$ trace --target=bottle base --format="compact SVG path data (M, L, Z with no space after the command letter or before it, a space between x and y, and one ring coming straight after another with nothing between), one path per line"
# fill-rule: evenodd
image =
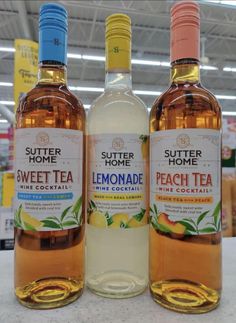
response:
M136 296L144 292L147 286L147 282L145 280L126 272L109 271L89 278L87 280L87 287L94 293L100 296L111 298L118 298L116 299L128 298Z
M197 284L189 281L179 280L171 280L167 281L163 281L155 282L150 285L150 291L154 301L167 308L174 311L186 313L195 314L205 313L210 311L216 308L219 304L220 298L220 294L215 290L209 288L201 284Z
M74 301L82 294L84 285L83 281L78 281L73 279L65 278L47 278L32 282L25 286L16 288L15 293L18 300L21 304L29 308L38 309L48 309L61 307L66 305Z

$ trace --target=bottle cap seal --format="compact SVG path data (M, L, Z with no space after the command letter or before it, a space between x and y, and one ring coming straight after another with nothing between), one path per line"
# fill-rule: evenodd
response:
M200 36L200 9L198 3L192 0L184 0L178 2L172 6L171 11L171 62L181 59L190 58L199 60L200 54L200 48L199 44Z
M106 18L106 31L105 35L106 39L106 71L111 71L122 72L131 70L131 21L130 17L124 14L112 14Z
M67 59L67 34L68 26L67 17L68 17L66 9L62 6L58 4L52 3L48 3L42 5L40 9L39 22L39 44L40 42L39 51L39 61L55 61L66 65Z

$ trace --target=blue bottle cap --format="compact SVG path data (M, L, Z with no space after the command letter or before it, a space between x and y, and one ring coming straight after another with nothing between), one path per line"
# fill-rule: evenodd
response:
M66 9L62 6L58 4L52 3L48 3L42 5L40 9L39 22L39 61L52 61L66 65L67 61L67 36L68 24L67 19L68 15Z

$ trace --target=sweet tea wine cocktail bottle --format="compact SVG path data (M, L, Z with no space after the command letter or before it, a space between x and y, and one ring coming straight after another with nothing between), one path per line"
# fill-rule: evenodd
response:
M84 143L85 113L82 104L68 89L66 84L67 44L67 13L63 6L51 3L42 5L39 20L39 76L37 85L21 100L16 113L15 207L15 294L20 303L28 307L38 309L60 307L73 301L81 295L84 284L84 224L85 204L84 179L85 148Z
M129 16L122 14L113 14L106 19L106 68L105 91L92 105L88 115L88 218L86 243L87 249L87 285L95 293L106 297L117 298L131 297L142 292L147 287L148 267L148 194L147 190L148 172L148 117L147 110L142 101L133 94L131 78L131 22Z
M200 20L199 5L193 1L182 1L174 4L171 10L171 84L168 90L159 97L155 102L150 115L150 188L150 290L155 301L168 308L176 311L188 313L202 313L214 309L220 301L221 289L221 109L215 97L201 85L199 71L199 54Z

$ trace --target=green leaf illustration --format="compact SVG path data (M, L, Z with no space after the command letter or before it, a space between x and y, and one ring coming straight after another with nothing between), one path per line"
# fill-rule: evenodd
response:
M53 228L57 229L61 229L61 226L57 223L51 220L45 220L47 219L40 221L43 223L43 227Z
M90 201L88 201L88 208L87 209L89 213L92 209L92 206Z
M194 226L188 222L183 220L177 222L185 226L188 231L196 232L196 230Z
M60 224L62 223L60 221L57 217L53 216L49 216L51 217L47 217L43 220L50 220L58 222Z
M197 225L199 225L199 224L206 216L209 212L209 210L205 212L200 215L197 220Z
M91 201L91 205L93 209L97 209L95 202L91 200L90 203Z
M74 225L78 225L78 223L74 220L75 221L70 220L68 221L66 221L62 223L63 227L66 227Z
M80 196L74 205L72 209L72 213L74 213L78 221L79 213L82 203L82 196Z
M157 224L156 220L152 217L150 222L155 229L157 229Z
M216 232L215 228L213 227L205 227L207 228L200 229L199 232L204 233L211 233Z
M212 216L214 219L215 226L217 227L218 222L218 218L220 218L221 202L222 201L219 201L214 210Z
M112 216L111 218L108 212L107 213L106 211L105 216L107 220L108 226L112 224L113 222Z
M153 205L156 216L158 213L157 206L154 204Z
M21 217L22 205L22 203L16 211L15 214L15 219L16 221L19 225L21 228Z
M151 213L154 213L153 209L152 209L150 205L149 209Z
M170 233L171 231L171 230L167 228L167 227L161 224L157 223L157 228L161 231L166 233Z
M63 220L66 216L68 212L72 206L72 205L68 207L62 212L61 217L61 221L63 221Z
M21 224L15 219L14 220L14 225L15 227L22 228Z
M31 225L26 223L24 223L24 224L24 229L27 230L34 231L38 231L35 229L36 228Z
M146 211L145 209L141 209L141 212L133 216L133 218L135 218L138 222L142 221L143 218Z
M148 138L148 136L146 135L140 135L139 139L143 141L141 142L145 142L143 143L147 142Z
M186 229L184 233L186 235L193 235L192 231L190 231Z

